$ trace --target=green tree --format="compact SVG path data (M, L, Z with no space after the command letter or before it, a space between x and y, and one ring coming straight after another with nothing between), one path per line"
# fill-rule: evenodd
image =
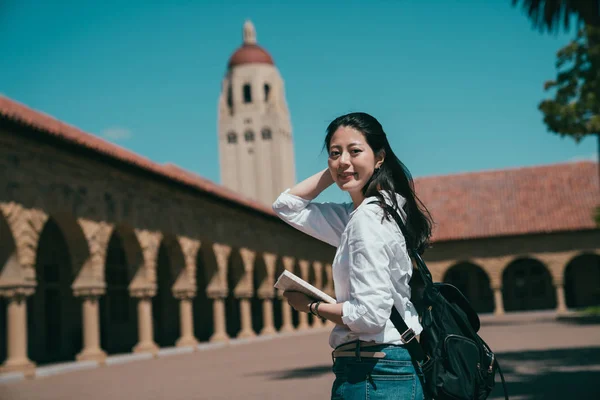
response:
M586 25L600 26L600 0L512 0L512 5L517 6L520 2L523 8L536 29L540 31L548 30L550 32L559 30L562 22L564 29L568 30L572 18L576 19L578 24L582 23Z
M544 100L538 105L544 116L544 121L549 130L563 136L568 136L579 142L584 136L593 135L598 135L598 151L600 159L600 28L591 26L583 26L578 32L576 38L558 51L556 65L558 71L556 79L545 83L545 90L555 90L555 95L553 99Z
M568 136L578 142L584 137L590 135L598 135L598 160L600 160L600 27L585 25L578 32L576 38L558 51L556 65L558 71L556 79L545 83L545 90L555 90L555 95L553 99L544 100L538 105L544 116L544 121L549 130L562 136ZM600 227L600 207L597 208L595 218L596 222ZM600 162L598 163L598 176L600 181Z

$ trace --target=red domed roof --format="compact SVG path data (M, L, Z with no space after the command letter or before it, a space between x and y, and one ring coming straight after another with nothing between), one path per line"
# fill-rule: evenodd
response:
M250 44L244 43L241 47L237 49L231 57L228 64L229 68L240 65L247 64L258 63L265 64L274 65L274 61L268 52L261 47L255 44Z

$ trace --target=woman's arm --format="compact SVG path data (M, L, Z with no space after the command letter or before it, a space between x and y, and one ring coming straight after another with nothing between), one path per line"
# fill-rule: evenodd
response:
M274 212L283 220L297 229L307 234L325 242L335 247L339 245L340 237L347 223L349 212L347 205L343 204L310 202L325 189L331 185L333 180L329 171L325 169L299 183L292 188L282 193L275 201L272 207Z
M288 193L292 194L307 200L313 200L323 191L330 186L334 182L330 172L329 173L328 167L292 187Z
M331 304L321 302L317 311L320 316L337 324L337 325L346 326L342 320L342 311L343 303ZM310 313L309 306L314 300L302 293L286 291L282 294L287 300L291 307L300 312Z

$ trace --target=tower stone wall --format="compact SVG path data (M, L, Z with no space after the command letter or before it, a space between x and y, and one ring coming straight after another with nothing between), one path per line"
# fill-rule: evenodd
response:
M244 27L244 43L231 58L222 85L218 108L218 133L221 179L223 185L245 196L269 206L284 189L293 186L295 179L294 158L292 132L290 117L285 97L284 82L268 53L256 44L256 37L253 25L247 21Z

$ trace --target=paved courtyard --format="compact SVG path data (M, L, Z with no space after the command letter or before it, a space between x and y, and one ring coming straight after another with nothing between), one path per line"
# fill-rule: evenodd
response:
M173 400L212 399L328 399L332 379L330 350L327 344L327 332L321 331L262 340L248 341L224 347L85 370L81 370L28 380L0 383L0 400L65 400L69 399L106 400L164 399ZM499 319L483 318L482 335L497 353L508 381L510 399L600 399L600 325L591 323L555 321L550 314L532 313L509 316ZM499 379L492 398L501 398Z

